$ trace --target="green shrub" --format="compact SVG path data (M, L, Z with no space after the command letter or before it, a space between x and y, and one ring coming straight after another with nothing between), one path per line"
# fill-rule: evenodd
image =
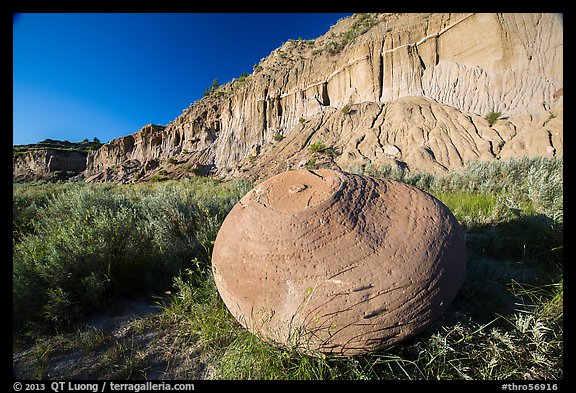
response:
M314 170L318 168L316 155L315 157L314 155L310 160L308 160L305 166L307 170Z
M251 184L240 180L226 183L207 178L123 186L54 184L41 191L19 187L14 193L19 201L14 208L19 221L27 223L18 241L14 241L13 315L16 334L31 317L62 325L85 314L87 305L96 305L123 292L134 292L133 281L146 281L141 272L151 269L156 276L172 280L171 297L158 318L166 329L176 329L180 347L201 349L202 361L210 361L214 378L235 379L524 379L563 379L563 159L524 158L515 160L488 162L470 162L462 170L442 174L414 173L401 166L356 168L357 172L392 178L414 185L434 195L450 208L465 230L467 250L467 272L465 282L450 306L436 322L413 338L376 352L351 358L338 358L324 355L308 356L277 347L260 339L240 326L220 299L211 274L210 257L214 239L222 221L235 202L251 188ZM37 348L44 351L38 362L43 368L49 362L52 345L48 343ZM26 201L32 201L38 208L26 208ZM128 255L137 256L135 261L128 261ZM141 274L136 280L133 271Z
M206 97L211 95L216 92L219 88L220 87L218 79L216 79L218 78L214 79L212 85L206 89L204 93L203 92L203 97Z
M377 168L369 165L359 172L372 176L389 178L402 181L420 188L433 194L438 193L490 194L497 198L492 208L502 210L494 216L501 220L505 216L515 218L514 211L535 214L542 214L549 218L555 223L563 223L563 158L532 158L524 157L515 159L488 162L484 161L469 161L462 170L433 175L419 172L410 172L404 167L393 165L384 165Z
M315 142L309 146L310 151L313 153L319 153L326 149L327 147L324 143L320 142Z
M331 41L326 45L326 49L327 51L330 55L334 55L341 51L344 45L342 43L335 41Z
M18 242L22 236L32 233L35 229L35 222L39 219L43 208L57 195L66 190L68 186L66 183L13 183L13 241Z
M161 292L170 287L172 279L195 259L208 266L214 240L224 217L240 197L250 189L250 183L237 181L224 184L212 179L196 178L185 181L117 186L107 185L65 184L57 195L36 199L43 200L43 207L26 212L33 220L28 231L20 235L19 241L14 241L13 266L13 317L16 329L20 331L30 322L45 326L66 326L120 297L129 297L140 293ZM18 210L21 218L23 209Z
M499 112L492 111L488 113L485 118L487 120L489 124L489 126L491 126L503 115L501 114L503 113Z
M238 83L240 84L245 82L249 76L248 74L244 73L243 72L237 80L237 84Z
M36 317L41 315L58 326L74 320L86 311L100 307L113 293L122 294L131 293L147 287L156 279L157 266L144 258L147 245L138 224L139 214L130 201L121 195L110 194L104 187L74 187L54 198L43 210L36 224L35 233L25 238L14 247L13 268L14 303L14 320L29 316Z
M249 78L249 74L243 73L233 82L232 87L232 92L236 91L237 90L243 86L248 79ZM232 93L230 93L228 97L230 97Z
M360 35L364 34L379 22L374 15L362 13L354 15L355 21L349 30L343 32L338 35L336 40L331 41L324 47L330 55L334 55L338 53L347 45Z
M186 269L183 274L175 278L173 288L175 292L165 309L164 317L168 316L172 320L185 319L186 325L182 330L188 330L191 334L195 343L199 341L211 343L213 347L223 345L242 329L237 321L230 314L219 295L212 277L211 270L198 264L192 268Z

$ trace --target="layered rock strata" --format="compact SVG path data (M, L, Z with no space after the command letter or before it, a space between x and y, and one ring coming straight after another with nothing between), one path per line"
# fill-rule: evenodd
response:
M57 178L62 179L77 175L85 170L87 157L88 153L83 151L77 151L50 149L36 149L28 151L13 158L13 179L16 181L28 181Z
M114 140L88 160L86 177L92 180L130 181L134 178L145 179L161 171L177 177L199 167L216 176L265 178L311 157L305 154L311 144L320 141L331 146L339 154L334 161L339 168L390 163L407 166L411 170L440 171L459 168L469 160L483 159L487 160L523 156L561 156L563 152L563 24L561 16L554 14L475 13L433 14L358 14L338 22L324 35L314 40L289 40L257 65L253 74L223 85L211 95L196 102L166 127L148 125L135 134ZM491 112L500 112L500 119L493 124L484 119ZM263 165L275 156L274 171ZM294 140L301 141L296 149L286 143Z

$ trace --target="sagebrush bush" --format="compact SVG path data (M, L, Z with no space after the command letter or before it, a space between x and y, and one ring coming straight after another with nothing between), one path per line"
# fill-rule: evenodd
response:
M162 291L170 287L173 278L196 257L208 265L214 239L224 217L236 202L250 187L249 183L236 181L226 185L214 180L195 179L189 181L144 185L117 186L109 185L68 184L57 194L35 198L40 202L33 207L20 202L14 204L15 215L21 223L18 228L31 227L14 237L13 273L13 295L14 321L18 326L31 321L56 325L66 325L118 298L146 292ZM19 190L14 201L24 201L23 192Z
M352 358L335 358L323 355L309 356L278 348L243 329L229 312L218 294L210 271L210 255L217 232L228 211L253 185L243 181L223 182L204 178L125 186L68 184L40 191L22 186L14 189L14 274L13 279L15 332L31 320L64 324L77 320L92 308L123 294L135 294L137 282L145 292L156 288L172 294L158 318L163 329L178 329L178 337L184 337L188 348L201 348L202 361L210 361L211 378L245 379L563 379L563 159L525 158L506 161L468 163L461 171L443 174L413 173L402 167L364 168L356 172L397 179L420 188L436 197L450 208L465 230L468 257L466 280L453 302L435 323L419 335L380 351Z
M18 241L21 237L34 231L34 224L37 220L42 208L55 196L66 190L67 186L63 183L44 183L37 182L33 183L13 183L13 240Z
M419 172L411 172L406 167L386 165L377 168L370 165L363 169L357 168L355 172L372 176L387 178L404 182L415 186L432 194L446 195L454 192L463 195L489 195L496 198L496 202L493 206L495 218L503 218L498 215L509 213L513 210L544 214L556 223L563 223L563 158L533 158L525 157L515 159L496 161L469 161L462 170L449 172L445 174L434 174Z
M146 252L147 243L138 226L139 213L125 196L110 193L102 187L75 186L57 196L43 209L35 226L35 234L26 237L19 243L15 245L13 265L14 297L14 319L40 314L55 323L66 323L75 319L86 310L99 307L106 299L106 294L131 292L145 282L147 273L152 268L143 257Z

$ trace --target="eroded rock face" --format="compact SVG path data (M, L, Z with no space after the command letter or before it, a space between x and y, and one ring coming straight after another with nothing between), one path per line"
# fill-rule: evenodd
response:
M241 324L264 339L282 346L310 353L324 352L339 356L350 356L370 352L405 339L423 330L440 315L453 299L464 280L466 257L463 233L451 212L435 198L415 188L395 181L371 178L323 169L314 172L306 170L288 171L264 181L243 197L226 218L215 241L212 263L215 281L221 297L231 312Z
M88 153L83 151L73 151L49 149L35 149L29 151L24 154L13 159L13 179L16 181L30 181L42 179L50 179L58 172L77 174L83 172L86 166L86 158Z
M188 165L211 167L211 174L224 178L245 177L259 181L311 159L309 148L311 143L321 142L341 152L336 161L337 167L349 171L357 167L397 164L416 170L440 172L462 168L467 161L532 156L559 157L563 155L563 18L550 13L403 13L358 15L340 20L325 34L313 40L289 40L261 61L249 77L223 85L215 93L194 103L172 122L158 130L145 127L137 133L126 137L128 143L116 139L87 163L86 178L95 181L105 179L126 182L137 176L143 181L162 169L172 173L185 172ZM491 111L502 112L502 119L491 125L484 119ZM137 170L125 170L124 161L139 162ZM357 31L368 20L374 21L372 27ZM152 169L145 169L148 161L161 163ZM344 40L353 32L359 33L353 40Z

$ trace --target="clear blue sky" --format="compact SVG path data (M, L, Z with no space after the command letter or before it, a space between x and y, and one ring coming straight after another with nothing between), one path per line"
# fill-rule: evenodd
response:
M103 142L138 131L144 125L150 123L166 125L177 117L191 103L199 99L215 78L222 84L243 73L251 73L253 66L288 39L313 39L323 34L340 19L351 14L320 13L308 14L290 14L200 13L178 14L160 13L106 14L41 13L15 15L13 23L13 144L35 143L48 138L75 141L97 137Z

